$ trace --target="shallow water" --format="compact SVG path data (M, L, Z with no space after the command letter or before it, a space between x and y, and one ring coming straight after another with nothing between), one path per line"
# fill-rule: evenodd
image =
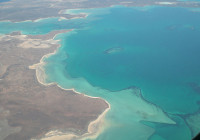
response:
M0 0L0 3L11 1L9 0Z
M118 140L124 139L129 140L137 139L138 140L148 139L153 140L172 140L176 139L187 140L191 139L191 133L189 128L183 119L180 115L185 115L195 112L199 109L200 94L192 89L189 83L194 83L199 84L200 70L199 56L200 48L200 13L190 9L182 8L149 7L145 8L130 8L119 6L114 7L84 10L72 10L67 13L90 13L86 19L78 19L58 21L57 17L33 22L14 23L4 22L0 23L0 33L8 33L12 31L21 31L25 34L44 34L52 30L76 28L73 32L58 35L56 38L61 40L61 45L56 54L46 59L45 71L48 77L47 82L56 82L64 88L74 88L78 91L88 95L100 97L108 101L111 105L111 109L106 116L105 129L96 139L99 140L109 140L113 139ZM109 53L104 52L109 49L114 50Z
M67 58L63 58L52 63L58 56L53 56L46 61L53 64L47 65L47 75L50 68L49 75L49 82L56 81L64 87L68 88L73 87L77 90L93 96L97 96L102 97L111 103L111 110L106 117L110 124L110 128L100 135L97 139L133 139L137 137L137 139L147 139L155 129L156 133L149 138L151 139L177 139L175 138L188 139L192 138L188 127L182 119L176 116L171 118L178 124L156 124L153 129L140 124L141 120L155 121L156 116L162 120L156 120L162 123L164 116L155 111L152 118L150 116L153 104L146 107L147 100L162 108L166 113L181 114L185 114L194 112L198 110L199 106L196 102L200 100L200 96L191 89L187 84L191 82L199 83L200 65L198 61L200 49L199 46L200 42L199 38L200 32L199 23L200 25L200 15L183 8L171 8L157 7L152 9L136 8L115 7L104 9L103 15L100 10L75 10L81 12L91 13L88 18L96 19L87 24L87 29L75 31L69 35L57 37L62 39L61 45L65 47L59 49L57 55L65 54ZM130 87L139 87L145 99L137 102L132 92L123 90ZM119 51L111 53L104 53L107 49L124 48ZM51 74L53 70L56 74ZM62 80L58 76L64 77ZM57 67L58 62L59 60L59 67Z

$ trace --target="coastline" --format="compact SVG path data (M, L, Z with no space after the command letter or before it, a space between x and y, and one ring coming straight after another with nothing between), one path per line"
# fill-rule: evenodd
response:
M104 130L100 129L102 128L102 125L105 120L105 116L107 113L111 108L110 104L104 99L103 99L99 97L95 97L87 95L83 93L81 93L75 90L74 88L70 89L66 89L57 84L56 82L48 83L45 82L46 76L44 68L43 68L46 63L45 64L44 59L49 57L52 55L56 54L58 48L61 47L61 44L58 44L59 46L55 48L54 52L50 53L45 55L41 58L39 63L29 66L29 69L35 69L36 73L36 77L38 82L41 84L46 86L55 85L62 89L66 91L72 91L77 94L80 94L86 97L96 99L102 99L108 106L108 108L103 111L98 117L96 120L91 121L88 125L88 132L80 136L74 135L76 134L71 134L60 132L54 131L48 132L45 136L47 136L46 138L42 138L41 140L51 140L55 138L56 140L59 139L67 138L70 139L74 138L83 139L91 137L96 137ZM54 40L55 38L59 33L58 33L51 39ZM68 33L74 30L75 29L72 29L68 31ZM48 136L49 133L52 134L54 135L52 136ZM55 40L58 42L61 40ZM55 135L59 133L59 135ZM60 137L61 136L63 137Z
M103 99L106 102L108 106L108 108L103 111L97 118L96 120L90 121L87 128L87 132L81 135L76 135L73 133L66 132L62 132L58 130L53 130L45 134L41 139L42 140L59 140L70 139L68 140L75 139L83 139L83 140L89 137L90 138L94 138L96 137L103 131L102 126L105 120L105 116L107 112L111 109L110 105L107 101ZM44 60L52 55L56 54L58 50L59 46L60 48L62 44L58 43L58 47L55 47L58 49L56 49L51 53L49 53L43 56L40 60L40 62L31 66L28 67L31 69L35 69L36 71L36 73L37 81L41 84L46 86L55 85L62 89L66 91L72 91L77 94L80 94L87 97L92 98L97 98L101 99L103 98L97 97L89 96L83 93L77 91L73 88L66 89L62 87L55 82L47 83L45 82L46 76L44 68L45 63L46 64ZM172 121L171 124L175 124L176 123ZM56 34L53 38L55 39ZM56 41L59 42L59 40ZM165 112L164 113L166 116ZM106 128L105 126L104 128Z
M59 47L63 47L60 42L59 44L60 39L55 39L58 34L60 34L61 33L56 33L55 35L50 37L47 41L51 41L55 42L54 47L51 47L51 51L44 53L39 57L35 57L38 58L36 63L28 63L29 65L28 66L30 70L31 68L34 75L36 83L46 86L49 86L54 85L52 86L57 87L65 91L73 92L74 95L79 96L76 94L79 94L89 98L100 99L102 99L106 104L105 103L105 108L101 110L102 111L97 114L96 114L95 118L89 120L85 125L84 129L84 133L78 134L80 133L74 133L70 131L63 129L65 130L60 130L59 127L55 129L51 129L42 134L37 140L39 139L44 140L59 140L64 139L62 140L80 139L95 138L102 134L102 131L107 132L104 128L107 129L108 124L107 123L109 119L108 119L115 107L109 99L106 102L107 98L103 97L104 98L99 97L96 95L98 97L89 96L87 96L92 94L85 94L84 95L84 91L80 90L77 88L75 89L76 85L72 86L69 88L62 88L66 86L61 87L62 84L58 85L60 84L54 80L50 83L46 81L45 83L46 78L48 78L48 74L45 73L45 68L46 64L45 60L53 55L57 54ZM59 17L53 17L54 18L58 19L58 21L65 20L84 18L88 18L87 17L90 13L86 14L86 15L82 17L75 17L77 16L68 19L68 18L57 16ZM41 19L22 21L23 22L40 22L41 20L45 20L52 17L50 17L46 17L48 18L39 18ZM141 92L141 98L148 103L160 108L160 107L152 102L151 102L144 98ZM41 45L37 45L37 42L32 42L35 46L39 46L37 50L41 50L46 47ZM190 124L185 120L191 117L192 119L192 115L185 118L184 117L185 122L190 129L191 130L192 130L192 126L188 125ZM164 2L159 2L161 3L157 5L164 6L171 5L171 4ZM166 116L170 118L170 112L169 115L163 109L163 112ZM27 45L20 46L17 47L25 49L23 46L28 46L28 48L34 48ZM36 40L38 39L30 38L30 40ZM71 29L67 32L75 30ZM0 76L0 81L3 80ZM112 111L111 109L111 105L109 104L112 104ZM187 8L187 9L192 11L191 9ZM88 93L88 91L85 91L85 93ZM110 110L109 114L107 114L109 110ZM73 10L71 11L75 10L77 9L71 9ZM76 13L78 14L76 15L80 14L82 13ZM1 38L1 33L0 35L0 40ZM65 128L69 128L71 127L67 127ZM52 44L54 43L49 42ZM92 109L87 108L90 110ZM176 120L171 119L174 121ZM112 7L116 5L111 6ZM11 22L13 21L8 21ZM77 92L76 89L78 90ZM92 93L94 92L89 92ZM155 133L156 135L156 130Z
M108 108L101 114L100 114L96 120L90 122L88 126L88 132L84 134L79 136L75 134L71 133L63 132L56 130L51 131L45 134L45 137L44 137L39 140L67 140L65 139L69 140L74 139L79 140L77 139L84 140L90 138L95 138L103 131L103 127L102 127L105 122L105 117L106 113L110 110L110 106L109 104L109 108ZM33 139L31 140L35 140L37 139Z
M1 20L0 22L9 22L14 23L31 22L39 22L39 21L51 18L58 18L58 21L67 20L83 18L87 18L90 14L91 13L76 13L78 14L71 13L68 11L73 10L85 10L85 9L89 10L101 8L107 8L117 6L134 7L141 7L158 6L171 7L175 7L192 8L198 8L196 9L200 8L194 4L200 4L200 2L196 1L189 2L179 1L175 1L173 2L169 1L164 2L160 1L156 1L150 4L144 5L138 5L132 2L124 1L126 2L121 2L118 4L114 4L107 6L94 7L86 8L78 8L66 9L62 9L59 11L57 16L53 16L43 17L35 19L22 20L18 21L14 21L6 19L7 20ZM68 14L74 16L74 17L67 18L62 15ZM187 5L188 4L193 4L193 6ZM84 15L82 16L75 16L76 15Z

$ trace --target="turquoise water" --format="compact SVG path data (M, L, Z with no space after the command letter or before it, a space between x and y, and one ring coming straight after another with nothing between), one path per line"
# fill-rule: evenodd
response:
M176 139L187 140L191 139L192 135L190 129L181 115L185 115L196 112L199 108L200 94L194 91L188 83L200 84L200 54L199 56L200 48L200 13L184 8L155 7L139 8L130 8L119 6L109 8L82 10L72 10L67 12L72 14L85 13L90 13L86 19L77 19L60 21L56 18L47 19L36 22L24 22L20 23L0 22L0 33L8 33L12 31L21 31L25 34L45 34L52 30L66 29L75 28L73 32L58 35L55 39L60 39L61 46L55 54L46 59L45 71L48 77L46 82L56 82L64 88L74 88L78 91L91 96L100 97L108 101L111 106L111 110L107 113L104 125L104 131L95 139L100 140L143 140L147 139L154 140L174 140ZM110 49L115 50L110 53L105 52Z
M35 35L40 34L45 34L51 31L55 30L70 29L74 28L78 29L80 28L84 28L84 26L85 22L89 22L81 19L65 20L63 20L59 21L59 18L49 18L45 19L42 19L34 22L30 21L19 22L15 23L9 22L0 22L0 32L1 34L5 34L10 33L14 31L20 31L24 34L31 34Z
M0 3L11 1L9 0L0 0Z

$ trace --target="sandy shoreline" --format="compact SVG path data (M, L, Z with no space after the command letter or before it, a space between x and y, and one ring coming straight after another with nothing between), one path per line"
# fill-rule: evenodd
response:
M74 12L70 13L70 10L83 10L88 9L90 10L98 8L107 8L117 6L119 5L127 7L138 7L153 6L157 5L158 6L177 6L189 8L199 8L195 6L197 5L192 6L194 7L188 6L186 6L181 5L189 2L177 1L172 2L170 1L156 1L151 4L143 5L132 5L130 4L135 4L135 3L127 1L123 1L125 2L120 2L120 4L115 4L107 6L103 6L92 8L94 7L88 8L79 8L67 9L63 9L58 12L58 16L51 16L39 18L32 20L25 20L17 21L5 20L1 20L1 22L10 22L14 23L29 22L39 22L39 21L51 18L58 18L58 21L67 20L83 18L87 18L90 14L91 13L79 13L75 14L73 13ZM73 15L75 16L76 17L69 17L69 18L62 16L66 14ZM194 2L193 0L192 4L199 4L200 2ZM82 16L76 16L74 15L84 15ZM190 1L189 5L191 3Z
M84 140L90 138L96 138L103 130L103 125L105 122L105 117L106 113L110 110L110 106L109 104L109 108L108 108L101 114L99 116L96 120L90 122L88 126L88 132L84 134L79 136L72 133L62 132L57 130L51 131L44 135L46 136L40 140L66 140L77 139ZM34 140L36 139L31 139ZM108 103L107 101L106 103Z
M40 139L43 140L56 140L69 139L69 140L73 138L80 139L84 139L90 137L97 137L103 130L99 128L102 128L102 125L105 120L104 119L106 114L111 108L109 103L105 100L99 97L94 97L87 95L83 93L77 92L74 88L70 89L66 89L62 87L56 83L55 82L51 83L47 83L45 82L46 76L45 71L43 67L45 64L44 59L50 57L48 56L54 55L57 51L58 48L62 46L59 43L59 47L54 50L54 52L44 55L40 60L40 62L31 66L29 66L29 69L35 69L36 71L36 76L39 83L46 86L52 85L56 85L60 88L67 91L72 91L77 94L81 94L87 97L91 98L100 99L104 100L108 107L106 110L104 110L102 114L100 114L96 120L90 122L88 126L88 132L80 136L78 136L74 134L65 133L56 131L52 131L48 133L45 136L47 137ZM52 40L55 39L56 35L60 34L59 33L55 35ZM61 40L55 40L58 42ZM74 30L73 29L69 31L69 32ZM51 134L51 136L48 135Z
M40 18L34 20L30 20L16 21L16 22L9 20L1 20L0 22L7 22L16 23L31 22L39 22L43 20L45 20L51 18L55 18L56 19L57 17L58 21L67 20L75 19L86 18L89 16L89 13L79 13L77 14L69 14L74 16L74 17L67 18L62 15L60 16L54 16L50 17ZM71 9L61 10L61 11L76 10L80 10L78 8L76 9ZM83 15L82 17L80 16L75 16L75 15ZM63 15L67 14L69 13L66 13ZM93 9L95 8L90 8ZM60 14L59 12L58 14Z

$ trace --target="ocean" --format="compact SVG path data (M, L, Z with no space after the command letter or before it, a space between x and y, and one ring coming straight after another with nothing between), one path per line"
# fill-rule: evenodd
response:
M76 14L83 13L88 14L87 18L66 20L58 21L58 18L52 18L40 20L36 22L29 21L16 23L6 22L0 22L0 33L4 34L14 31L22 31L23 34L44 34L53 30L68 29L75 29L71 32L57 35L55 39L59 39L61 46L54 55L52 55L44 60L46 64L44 67L47 76L46 83L56 82L62 87L68 89L74 88L77 91L91 96L104 98L110 104L111 108L105 117L102 132L94 139L99 140L173 140L177 139L186 140L190 139L200 130L200 126L192 127L199 123L199 118L188 123L188 116L195 116L199 114L200 100L200 90L198 90L200 82L200 54L200 14L198 9L190 8L178 8L153 6L145 7L134 7L114 6L108 8L86 9L69 10L67 13Z

